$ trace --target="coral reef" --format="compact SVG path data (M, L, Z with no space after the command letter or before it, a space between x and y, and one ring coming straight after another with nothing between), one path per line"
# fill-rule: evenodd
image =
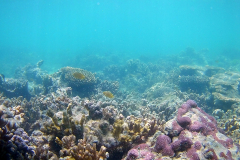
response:
M109 91L113 93L113 94L117 93L117 92L119 88L119 82L117 81L110 81L110 82L106 80L102 81L99 85L98 83L98 88L102 90L100 91Z
M219 73L223 73L225 70L224 69L220 67L206 66L206 70L204 72L205 75L209 77L213 77L211 76L215 75Z
M14 110L15 111L11 111L6 107L2 105L0 107L0 149L1 153L0 158L3 159L31 159L35 156L35 152L33 147L31 145L31 139L27 134L22 128L18 128L22 121L22 117L16 118L18 116L17 111L21 110L20 109L19 107L15 107ZM16 112L16 115L15 116L12 112Z
M24 79L18 79L6 78L4 82L3 80L2 83L0 85L0 92L2 92L6 97L10 97L9 98L22 96L28 99L29 100L31 96L28 91L28 81Z
M120 67L116 65L111 65L107 67L105 67L103 71L106 76L109 76L107 77L111 80L116 80L121 79L125 77L127 72L126 71L124 67L120 66Z
M66 85L69 85L71 87L80 87L86 85L92 85L96 83L97 81L97 80L94 75L94 74L90 72L79 68L65 67L61 69L60 68L61 76L61 81L62 83L66 83ZM81 73L86 77L83 79L78 79L73 76L73 75L76 72Z
M70 87L73 89L73 93L74 95L77 94L81 96L87 97L91 95L95 88L94 86L97 82L97 79L94 74L90 72L79 68L65 67L60 69L60 84L66 87ZM82 79L75 78L73 75L76 72L84 75L84 78Z
M240 102L239 93L239 81L240 75L239 73L231 72L225 72L223 73L219 73L211 77L210 84L210 90L212 91L214 106L217 109L221 109L225 111L233 105L233 104L238 103Z
M160 134L157 138L149 139L151 141L146 143L138 145L128 151L128 153L124 159L126 160L133 159L168 159L166 158L175 159L191 159L189 160L198 159L221 159L225 158L230 159L237 159L240 155L239 150L239 146L233 143L232 139L219 132L216 120L198 107L196 102L192 100L188 100L186 103L182 104L182 106L178 109L178 113L176 117L165 124L165 134Z
M144 97L145 97L149 99L154 98L163 97L168 94L170 94L175 91L173 89L173 88L169 86L171 85L166 85L166 84L162 82L163 83L156 83L150 88L144 92Z
M240 104L234 104L231 109L227 110L226 112L220 109L217 109L213 111L213 114L216 119L218 123L218 127L222 130L223 133L232 138L235 143L239 144L240 138L240 129L239 131L240 125L240 119L238 118L240 114L239 105Z
M240 91L239 74L235 72L230 72L218 67L207 66L203 67L195 66L199 57L205 64L205 58L189 48L180 55L187 57L192 54L196 57L182 64L180 59L173 62L174 58L182 58L174 55L165 59L158 60L156 64L132 59L125 64L105 67L104 72L93 73L79 68L65 67L50 76L40 68L44 61L40 61L35 65L29 65L16 71L15 76L23 80L28 97L18 90L13 89L19 82L15 79L9 79L0 74L0 86L7 91L13 91L14 95L8 95L6 91L1 90L7 98L0 95L0 142L2 159L19 157L26 159L121 159L124 155L126 160L137 159L234 159L239 158L239 146L233 142L239 143L240 135L240 122L239 95ZM205 112L212 113L216 120ZM10 81L14 82L11 87Z
M179 65L180 71L179 75L182 76L198 76L202 75L203 69L203 68L196 66L181 65L180 67Z
M82 138L83 130L83 123L85 119L85 117L86 116L82 115L81 119L74 119L72 116L72 103L69 103L67 108L66 111L56 113L55 115L53 111L54 110L49 109L46 114L46 115L50 117L52 121L48 121L44 123L43 127L41 127L41 131L47 134L48 135L53 135L53 137L57 137L61 138L66 135L70 135L72 134L76 135L78 139L81 138Z
M181 91L186 91L191 90L197 93L202 93L206 91L209 85L209 78L206 76L198 76L192 75L194 76L179 76L179 80L178 78L179 84Z
M97 151L96 144L97 143L93 143L91 146L88 142L87 144L85 139L79 139L77 145L75 144L76 138L74 135L70 135L68 136L64 136L61 141L60 139L56 138L57 143L62 146L62 149L60 151L60 159L63 160L70 159L85 160L89 159L96 160L105 160L107 159L109 155L107 151L106 153L106 147L102 146L101 147L99 151Z
M23 79L28 81L28 92L32 95L30 96L40 95L44 94L45 95L51 91L54 91L54 87L55 88L57 87L53 85L55 80L52 76L48 75L46 71L42 71L40 67L42 66L43 62L43 60L42 60L37 63L38 64L32 65L29 64L25 66L26 67L16 69L14 77L15 77L18 79ZM25 95L20 95L23 96ZM17 97L16 95L15 97Z

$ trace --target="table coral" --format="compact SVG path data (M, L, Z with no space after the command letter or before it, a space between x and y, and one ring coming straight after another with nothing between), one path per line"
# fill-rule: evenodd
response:
M65 86L70 87L73 89L73 93L80 95L85 97L90 95L94 90L94 86L97 82L97 79L94 74L90 72L79 68L65 67L61 69L60 70L60 74L61 72L60 79L61 85ZM79 79L74 77L73 75L75 72L83 74L85 76L84 79Z

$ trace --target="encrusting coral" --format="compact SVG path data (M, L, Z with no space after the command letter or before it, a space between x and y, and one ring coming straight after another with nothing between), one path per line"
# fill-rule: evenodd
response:
M195 160L199 159L203 160L212 159L237 159L240 155L239 150L239 146L233 143L233 140L218 131L216 120L211 116L206 113L197 106L196 102L192 100L189 100L181 106L178 110L177 117L169 121L165 125L165 133L158 136L156 140L149 138L150 142L138 145L128 151L128 153L124 160L142 159L165 159L169 158L174 159L184 159Z

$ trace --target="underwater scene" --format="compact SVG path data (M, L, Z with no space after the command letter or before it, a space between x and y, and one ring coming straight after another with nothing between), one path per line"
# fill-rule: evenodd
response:
M129 0L41 0L0 0L0 160L184 160L240 160L240 0Z

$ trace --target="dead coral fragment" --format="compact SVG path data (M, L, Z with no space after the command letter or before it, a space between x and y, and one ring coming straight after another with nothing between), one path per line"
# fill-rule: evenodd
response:
M106 97L110 98L114 98L114 95L109 91L104 91L103 93Z
M80 80L84 79L85 79L85 78L84 74L83 74L79 72L74 72L76 73L73 73L74 78L78 79L82 79Z

